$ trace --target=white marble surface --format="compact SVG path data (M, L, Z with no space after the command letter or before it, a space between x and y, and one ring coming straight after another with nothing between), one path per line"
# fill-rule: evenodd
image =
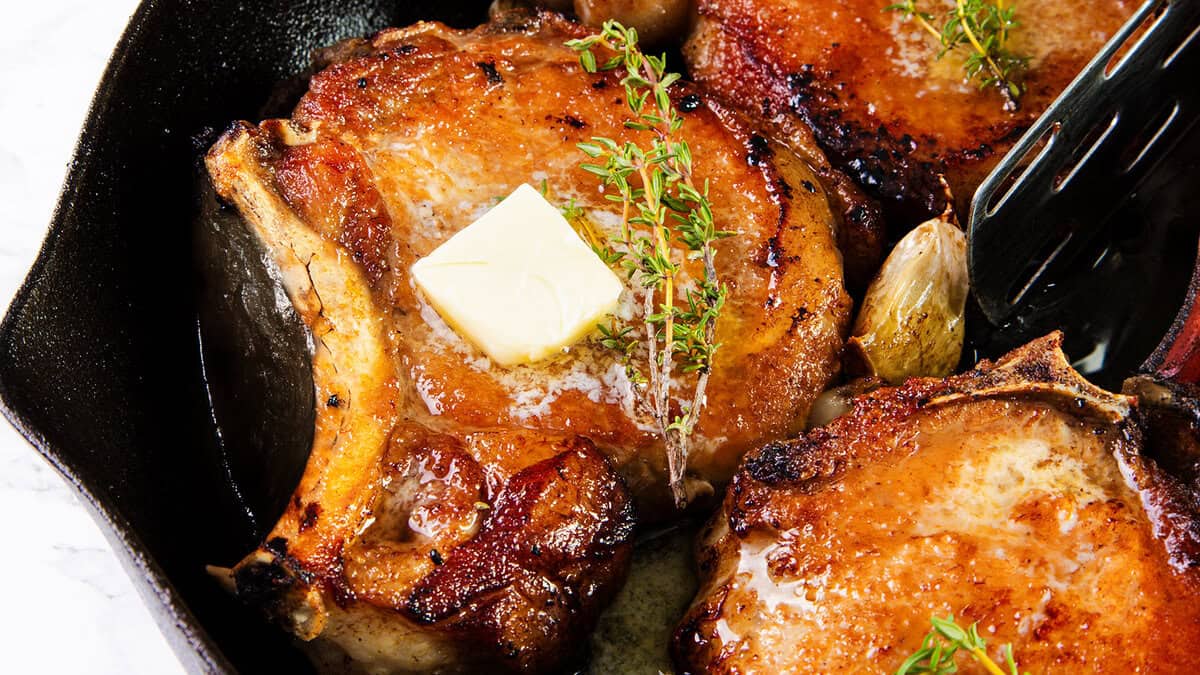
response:
M4 647L2 673L173 674L182 670L96 525L62 480L14 430L0 420L0 537L5 555L0 555L0 578L5 580L4 607L0 614L0 642ZM4 2L0 30L0 305L6 307L35 257L64 178L71 151L108 56L136 5L136 0L41 0L33 2Z

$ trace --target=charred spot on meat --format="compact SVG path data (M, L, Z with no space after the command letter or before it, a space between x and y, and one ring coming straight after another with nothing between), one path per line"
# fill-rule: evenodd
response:
M565 42L586 30L555 15L517 12L467 32L428 22L335 46L318 54L321 69L289 119L235 124L212 149L206 162L218 194L235 205L272 255L292 303L312 335L316 411L312 453L293 500L262 546L233 569L234 585L300 638L336 645L364 668L383 671L551 670L567 663L626 573L634 515L671 517L662 446L633 401L619 358L588 339L546 362L502 368L450 328L412 283L410 267L521 184L546 184L547 199L574 202L604 228L608 203L579 165L573 144L596 135L629 138L620 83L611 73L586 74ZM829 201L824 191L781 187L820 183L820 169L756 131L742 116L688 84L675 93L686 116L697 174L710 180L717 222L738 234L719 243L716 261L732 288L715 338L723 344L709 383L707 411L696 431L689 480L701 487L726 482L745 450L802 429L812 401L835 374L849 313ZM770 240L775 264L758 265L758 254Z
M1007 110L1004 97L993 87L981 87L964 76L962 54L953 52L937 58L942 45L919 26L875 0L700 0L698 17L684 50L691 74L718 94L765 119L788 116L811 128L816 140L833 163L882 204L894 231L900 232L943 211L944 197L936 176L945 175L964 214L978 183L1012 144L1135 10L1136 4L1125 0L1039 2L1035 0L1015 0L1008 4L1019 24L1008 33L1010 51L1030 57L1020 76L1024 89L1018 110ZM923 9L939 11L935 3Z
M1098 389L1071 370L1060 349L1062 335L1051 335L956 377L916 379L855 398L852 411L792 441L769 444L749 455L727 493L723 507L702 533L698 557L702 588L676 633L673 654L684 672L840 672L870 665L891 672L920 647L931 617L951 615L977 625L990 644L1011 643L1022 670L1093 667L1135 669L1154 662L1189 671L1198 664L1190 643L1200 636L1196 556L1200 516L1195 490L1192 449L1164 454L1162 433L1143 434L1146 422L1135 399ZM1190 435L1195 407L1174 390L1150 406L1150 415L1176 415ZM1148 388L1132 388L1146 404Z

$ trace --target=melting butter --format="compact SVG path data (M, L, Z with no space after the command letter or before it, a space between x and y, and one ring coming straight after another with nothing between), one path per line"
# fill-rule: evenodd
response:
M503 201L413 265L411 274L418 288L446 323L503 367L534 362L563 351L592 331L598 322L616 309L623 285L619 278L605 265L571 227L561 213L528 184L523 184Z

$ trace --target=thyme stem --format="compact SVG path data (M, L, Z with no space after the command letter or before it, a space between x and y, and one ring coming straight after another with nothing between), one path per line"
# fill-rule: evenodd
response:
M1004 81L1006 77L991 56L991 51L982 45L972 29L967 17L964 0L956 0L956 9L959 22L965 35L976 51L986 62L988 68L998 81ZM1017 102L1009 88L1001 85L999 88L1006 101L1005 109L1013 109L1017 108ZM998 0L997 8L1001 7Z
M608 197L622 204L620 252L608 246L593 246L604 261L619 265L644 292L641 326L648 360L648 378L632 361L636 340L630 327L601 327L603 345L622 352L630 379L638 386L648 386L646 406L659 429L667 454L670 491L678 507L686 502L684 479L690 438L705 406L705 393L717 347L715 327L728 290L716 276L714 240L733 234L715 228L707 185L701 191L693 175L691 149L678 134L684 122L674 107L668 90L681 76L665 70L665 59L640 52L636 31L609 20L599 34L566 43L579 53L580 64L589 72L623 69L626 100L635 117L624 122L628 129L650 133L652 142L649 148L598 136L578 145L585 154L604 163L582 163L581 168L599 177L605 188L613 187L618 195ZM684 290L675 278L688 260L703 260L703 272L695 290ZM690 399L673 412L672 388L677 379L695 374L695 387ZM597 61L596 48L603 50L604 63ZM683 244L683 258L675 244Z
M944 619L935 616L931 617L932 630L925 636L919 649L907 658L896 672L896 675L907 675L919 673L931 673L937 675L957 672L958 668L955 657L960 650L968 654L991 675L1020 675L1010 644L1004 645L1001 650L1007 669L1001 668L986 651L986 642L978 633L976 622L965 629L959 626L952 615Z
M972 647L969 651L978 662L983 665L986 670L993 675L1007 675L982 648Z
M943 39L941 34L922 14L914 14L913 19L917 22L919 26L923 28L940 42Z
M1010 29L1018 25L1012 8L1007 6L1003 0L955 0L955 4L944 16L944 21L940 31L934 24L935 16L918 8L916 0L904 0L888 6L883 10L898 12L912 20L923 30L936 38L941 46L937 59L963 45L969 50L964 63L967 81L978 80L980 88L995 86L1004 98L1004 109L1011 111L1018 109L1023 87L1016 76L1027 64L1029 58L1007 51L1007 42Z

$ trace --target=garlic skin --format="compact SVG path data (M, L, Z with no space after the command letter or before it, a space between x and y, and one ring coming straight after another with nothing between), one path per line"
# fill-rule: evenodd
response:
M598 28L605 20L616 19L626 26L636 28L643 44L655 46L678 40L684 33L696 11L692 0L575 0L574 7L581 23Z
M856 379L842 385L828 389L818 396L811 407L806 428L811 429L824 426L852 410L856 398L880 387L883 383L879 377L870 376Z
M659 46L678 43L685 35L691 23L698 16L694 0L535 0L533 4L564 13L573 10L582 24L598 29L606 20L614 19L629 27L636 28L641 43L648 46ZM494 0L492 7L493 15L498 9L522 4L513 0Z
M866 293L847 346L847 365L850 371L876 375L893 385L916 376L943 377L952 373L960 360L965 333L964 312L969 287L965 236L948 212L917 226L902 239L889 255Z

